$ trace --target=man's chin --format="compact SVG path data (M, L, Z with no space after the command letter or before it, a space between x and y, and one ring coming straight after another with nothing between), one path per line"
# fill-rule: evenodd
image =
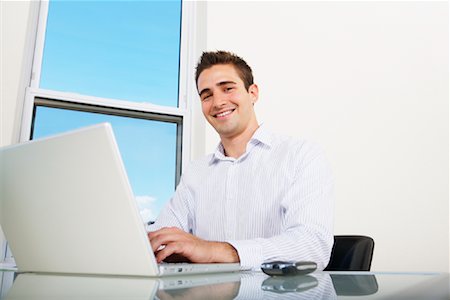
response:
M236 128L233 126L217 126L215 127L213 126L216 131L220 136L221 137L226 137L224 138L231 137L236 134Z

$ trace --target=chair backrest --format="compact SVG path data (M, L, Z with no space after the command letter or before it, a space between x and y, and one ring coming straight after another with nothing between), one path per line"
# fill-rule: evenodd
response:
M356 235L338 235L334 237L334 243L329 263L325 270L326 271L370 271L374 247L374 241L371 237Z

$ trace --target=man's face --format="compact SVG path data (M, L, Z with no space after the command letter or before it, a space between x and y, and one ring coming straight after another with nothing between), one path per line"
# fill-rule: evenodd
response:
M214 127L221 137L228 138L232 138L242 133L250 126L258 125L253 108L253 104L258 100L258 89L255 84L251 85L247 91L242 80L235 69L232 65L216 65L212 67L204 70L200 75L198 79L198 90L201 100L203 113L208 122Z

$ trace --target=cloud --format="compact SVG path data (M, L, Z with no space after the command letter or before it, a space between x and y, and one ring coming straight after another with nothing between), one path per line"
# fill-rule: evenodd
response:
M156 202L156 198L151 196L145 195L143 196L136 196L135 198L138 204L138 205L143 206L148 206L155 202Z
M138 205L140 214L145 224L146 223L150 221L155 221L156 217L154 206L156 203L156 198L151 196L145 195L143 196L136 196L135 198Z

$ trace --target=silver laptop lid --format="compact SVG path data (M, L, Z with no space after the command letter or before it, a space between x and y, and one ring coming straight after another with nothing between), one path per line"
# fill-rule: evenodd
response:
M0 222L20 271L96 274L157 276L157 266L123 165L110 124L104 123L71 132L7 147L0 149Z

